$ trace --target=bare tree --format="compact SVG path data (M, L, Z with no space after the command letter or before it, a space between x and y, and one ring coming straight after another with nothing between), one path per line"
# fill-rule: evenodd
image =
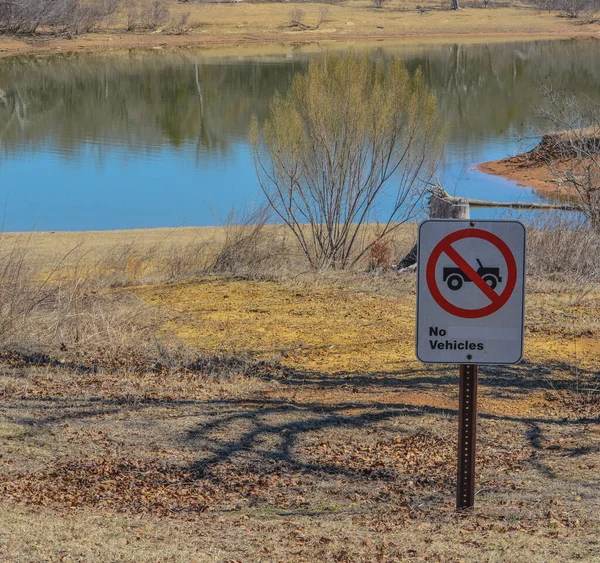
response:
M459 10L460 8L459 4L459 0L451 0L451 9L454 10Z
M584 18L591 23L596 20L597 14L600 10L600 0L533 0L533 3L541 10L558 11L570 18Z
M327 267L344 268L357 262L375 242L379 241L411 216L426 184L430 179L439 154L440 130L435 97L424 83L420 70L411 78L401 59L375 62L367 56L329 54L325 58L312 60L306 74L297 74L286 97L275 95L271 105L271 116L261 131L255 118L251 127L255 164L260 184L273 210L293 232L312 267L316 269ZM364 224L375 219L382 219L376 238L367 244L362 238ZM375 217L377 208L386 212L380 217Z
M53 33L64 33L72 35L90 31L114 15L119 7L119 0L0 0L0 33L33 34L41 27Z
M381 8L390 1L388 0L373 0L373 2L376 8L380 9Z
M600 232L600 110L598 106L587 109L572 95L557 92L551 87L542 87L546 104L537 112L553 124L558 132L544 136L537 150L548 166L556 180L568 189L571 195L581 207L582 211L594 229Z

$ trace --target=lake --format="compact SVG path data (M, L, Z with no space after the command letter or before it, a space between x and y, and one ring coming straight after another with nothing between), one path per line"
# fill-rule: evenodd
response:
M183 50L17 57L0 60L0 203L5 208L4 231L90 230L209 225L221 224L234 205L238 210L254 206L262 200L247 139L249 121L254 114L262 121L267 117L269 102L275 91L286 92L295 73L305 69L311 56L322 56L317 52L282 48L282 54L259 57L219 57L208 51ZM450 44L381 46L371 49L375 55L402 57L411 71L419 67L438 97L439 110L448 128L445 165L439 176L451 194L495 200L542 201L534 191L474 170L476 163L500 158L532 147L548 125L535 116L535 108L541 103L540 82L600 102L600 42L593 39L469 45ZM493 216L490 210L475 210L474 216Z

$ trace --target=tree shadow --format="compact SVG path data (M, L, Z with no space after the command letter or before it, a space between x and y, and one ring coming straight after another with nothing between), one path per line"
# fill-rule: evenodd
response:
M404 370L391 371L322 373L285 368L279 380L281 386L276 395L200 400L187 399L103 398L24 397L6 405L5 413L14 412L13 421L41 431L68 422L106 417L120 416L125 412L148 412L148 420L153 416L151 409L168 407L182 409L177 416L187 416L193 421L180 437L181 443L198 453L198 458L190 464L190 470L200 478L219 479L218 466L225 463L237 468L248 467L253 471L268 471L269 464L279 464L296 473L308 473L352 479L365 478L388 480L394 478L388 469L366 471L340 463L299 455L299 446L312 433L342 431L381 430L386 423L398 433L410 433L424 415L439 417L440 424L456 424L458 413L456 408L444 408L433 404L415 405L393 399L389 391L424 391L452 386L457 390L458 379L455 366L418 366L415 370L411 364ZM525 362L522 366L487 366L481 368L481 386L495 393L505 393L509 396L528 393L535 389L568 388L568 378L558 380L558 385L549 383L546 378L548 367ZM526 445L534 451L548 451L543 439L544 427L572 427L600 423L600 415L568 420L544 416L515 416L481 412L478 419L521 425ZM560 446L555 453L573 458L598 453L600 448L586 444L579 444L574 447ZM359 389L360 396L348 392L346 400L339 400L339 394L315 400L319 390L333 390L348 391L348 386ZM537 458L531 457L529 465L545 476L554 477L553 471ZM555 363L556 369L563 373L572 373L574 367L564 363ZM303 396L296 393L305 389L316 391ZM404 428L395 423L399 420L405 421ZM594 376L595 372L587 371L585 376ZM265 378L272 379L272 374L266 373ZM25 417L19 410L29 411ZM195 418L206 419L197 424Z
M302 461L295 452L295 448L306 434L323 430L342 429L346 430L361 429L398 418L415 420L425 415L437 415L442 419L456 425L458 410L431 406L418 406L402 403L383 403L371 402L367 405L354 403L298 403L282 400L259 400L246 399L233 401L224 400L218 403L231 408L208 422L188 431L185 437L187 443L194 443L209 451L209 455L193 463L191 467L197 474L206 477L212 474L211 468L223 463L235 463L238 457L252 450L260 458L254 461L259 465L264 462L283 462L288 469L302 473L311 472L355 478L365 476L363 472L335 464ZM543 432L541 425L560 427L579 426L600 423L600 417L587 417L569 421L545 417L527 417L481 413L479 419L524 425L523 434L528 445L534 451L548 450L543 444ZM582 446L575 448L561 447L557 454L571 457L597 453L600 449L595 446ZM233 437L228 437L227 426L240 421L250 423L250 428ZM299 420L276 422L264 420L275 415L283 415L295 412L300 416ZM533 456L530 460L531 466L549 477L554 476L553 472ZM268 437L276 438L277 446L267 450L256 447ZM383 473L379 478L390 478ZM395 427L395 432L409 432L400 430Z
M458 367L451 365L428 366L412 361L406 361L407 367L401 370L361 372L363 371L339 371L331 373L285 367L279 380L285 386L314 386L320 389L336 389L344 386L351 386L359 389L372 388L378 391L385 389L419 390L438 389L442 386L456 385L458 381ZM581 380L600 380L600 372L575 366L566 362L555 362L543 364L525 361L517 365L495 366L479 366L479 385L488 389L492 395L500 398L521 394L526 394L533 390L568 390L573 388L573 376L576 372Z

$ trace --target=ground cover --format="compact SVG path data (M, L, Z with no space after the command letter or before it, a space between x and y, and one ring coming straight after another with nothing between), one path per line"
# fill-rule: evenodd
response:
M559 275L532 275L528 281L526 361L518 367L485 367L481 373L476 510L467 516L454 513L454 491L458 378L455 367L419 365L413 355L414 275L381 271L314 274L299 269L249 277L229 274L198 275L185 280L165 281L116 276L118 283L93 290L119 296L112 306L137 301L136 316L151 314L159 321L154 336L142 331L139 338L157 340L152 357L146 353L149 343L121 347L100 334L84 353L73 355L69 340L41 354L26 348L4 351L0 358L0 558L7 561L451 561L595 561L599 552L600 410L596 393L585 390L598 383L600 293L593 284L569 284ZM102 234L73 235L86 251L76 261L82 271L86 258L93 264L108 251L92 253L93 239L103 240ZM156 247L138 232L138 250ZM409 247L413 231L407 225L403 245ZM40 233L42 239L69 235ZM99 358L101 345L112 353ZM190 232L180 234L188 246Z
M3 36L0 40L0 53L5 54L107 50L195 46L227 51L227 46L231 46L236 56L244 50L266 52L262 44L272 44L273 48L281 52L283 48L276 44L295 45L321 43L327 46L334 42L360 46L361 42L399 39L417 41L486 41L520 39L598 36L599 25L570 19L515 2L509 7L503 5L486 9L466 8L457 12L441 9L438 1L390 1L377 9L371 1L345 1L339 4L301 3L183 3L171 1L165 3L175 22L184 14L190 13L185 34L172 32L166 27L149 32L126 33L126 9L122 9L115 21L97 31L72 37L45 37L43 33L37 36L20 38Z

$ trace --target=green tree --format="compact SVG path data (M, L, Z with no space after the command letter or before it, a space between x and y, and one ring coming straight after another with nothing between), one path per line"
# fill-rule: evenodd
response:
M372 246L412 216L438 161L440 130L435 98L418 71L411 77L400 59L374 62L370 57L352 54L332 54L312 60L306 73L297 73L286 96L275 94L270 107L270 117L261 130L255 118L251 127L251 137L259 182L273 210L293 232L312 267L318 269L325 267L345 268L357 262ZM364 225L375 220L381 222L377 234L366 243Z

